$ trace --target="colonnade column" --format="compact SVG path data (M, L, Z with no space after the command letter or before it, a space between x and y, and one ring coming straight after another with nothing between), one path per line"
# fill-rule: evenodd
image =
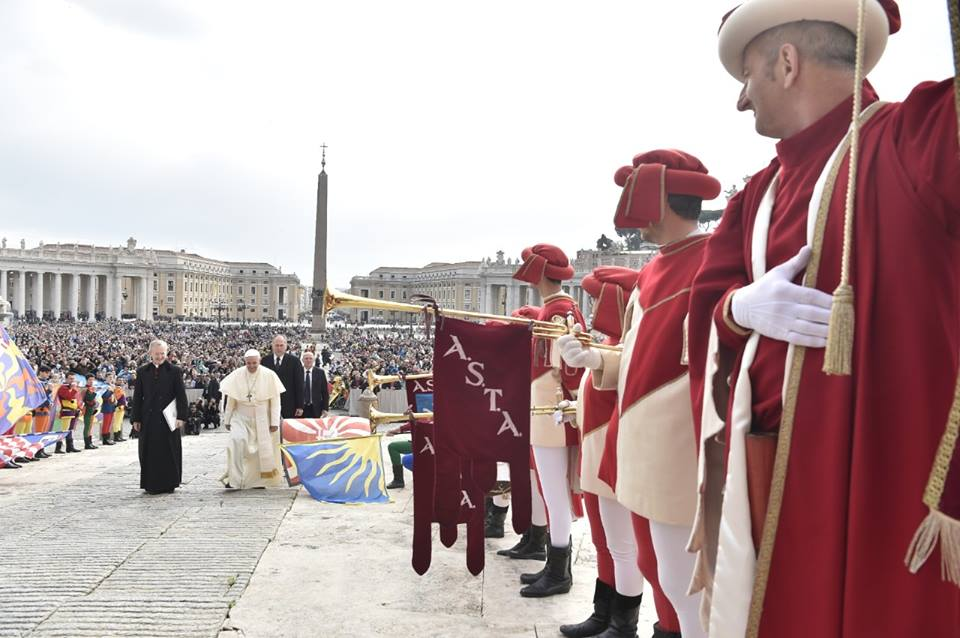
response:
M51 308L55 321L60 318L62 311L62 277L61 273L54 273L52 276L52 291Z
M72 321L77 321L79 313L80 283L80 275L76 274L71 274L70 277L71 278L70 287L68 295L68 307L67 309L70 314Z
M26 271L22 269L19 272L18 283L16 293L16 308L20 317L24 317L26 310Z
M88 284L86 292L85 309L88 316L88 321L93 322L96 318L96 307L95 303L96 299L97 277L93 275L87 275Z
M35 272L36 276L32 296L33 301L32 305L38 319L42 319L44 311L44 272Z

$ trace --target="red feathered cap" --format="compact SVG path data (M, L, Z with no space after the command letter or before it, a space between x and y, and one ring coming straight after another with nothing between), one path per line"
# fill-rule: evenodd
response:
M532 247L524 249L521 254L524 264L514 273L513 278L522 281L530 283L534 285L539 284L543 277L561 281L570 279L574 273L574 269L570 264L566 254L558 247L548 244L538 244Z
M540 313L540 308L536 306L524 305L511 313L512 318L513 317L523 318L533 320L537 320Z
M711 200L719 195L721 188L719 181L709 175L706 168L699 159L682 151L670 149L652 151L635 156L633 160L633 167L622 167L615 173L615 183L623 188L613 222L617 228L645 228L662 220L665 214L668 195L686 195L698 197L704 200Z
M594 299L592 329L614 338L621 338L624 329L623 321L628 299L636 284L638 273L628 268L612 266L602 266L595 269L581 281L581 287Z

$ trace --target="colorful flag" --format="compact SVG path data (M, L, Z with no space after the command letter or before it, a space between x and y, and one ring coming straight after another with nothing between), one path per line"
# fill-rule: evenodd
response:
M407 398L407 403L414 412L433 412L433 378L425 379L411 379L404 382Z
M280 446L284 455L296 469L302 484L314 499L334 503L385 503L391 501L387 492L381 449L381 435L335 439L309 443L289 444Z
M48 399L42 383L37 377L32 367L8 334L3 326L0 326L0 435L7 433L28 411L40 406Z
M343 438L350 438L371 435L371 430L369 420L357 417L341 416L329 416L324 418L312 419L286 419L282 421L281 427L282 441L286 443L301 443ZM282 454L285 474L289 486L301 485L297 469L288 453Z
M14 459L24 457L32 459L40 450L56 443L65 438L66 432L55 433L0 436L0 454Z

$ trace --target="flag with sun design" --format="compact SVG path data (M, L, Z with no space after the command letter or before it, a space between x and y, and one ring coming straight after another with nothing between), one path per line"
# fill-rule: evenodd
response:
M333 439L315 442L282 445L282 453L295 467L301 483L313 498L320 501L339 503L382 503L391 502L386 487L381 448L381 435Z

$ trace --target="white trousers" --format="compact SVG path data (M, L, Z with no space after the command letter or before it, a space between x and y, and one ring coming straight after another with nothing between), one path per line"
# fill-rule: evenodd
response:
M531 524L539 527L544 527L548 525L546 505L537 482L537 472L531 469L530 472L531 496Z
M707 634L701 626L699 612L701 601L701 593L691 596L687 595L695 565L695 554L688 553L686 549L691 533L691 527L664 524L650 520L650 531L657 562L658 575L661 587L676 611L680 623L681 633L684 638L706 638Z
M549 518L551 545L555 547L565 547L569 546L572 523L572 508L570 498L570 489L568 477L569 461L569 450L565 447L546 447L534 446L533 450L545 503Z
M599 501L599 509L608 548L614 563L616 589L619 594L629 597L639 596L643 593L644 579L638 565L638 549L630 511L616 500L600 496Z

